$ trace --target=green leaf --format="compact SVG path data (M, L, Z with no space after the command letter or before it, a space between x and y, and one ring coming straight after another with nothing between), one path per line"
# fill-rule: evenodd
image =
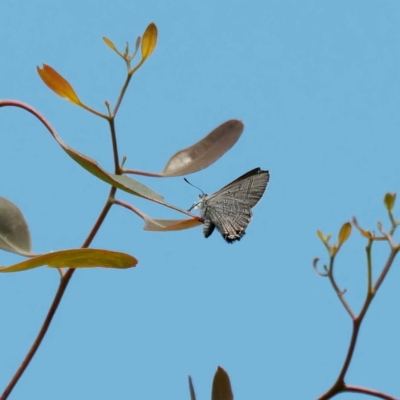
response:
M7 267L0 267L0 272L19 272L47 265L48 267L57 268L69 267L72 268L85 268L98 267L124 269L136 266L138 262L137 259L125 253L117 252L101 249L69 249L38 256L14 265Z
M63 142L59 136L55 131L51 130L50 132L61 147L70 157L90 173L109 184L126 192L148 199L155 199L160 201L164 200L162 196L141 183L127 176L117 175L106 171L100 167L96 161L89 157L80 153Z
M385 197L384 198L384 203L388 211L391 212L394 206L395 201L396 197L396 195L395 193L391 194L392 193L386 193Z
M0 197L0 249L2 249L14 253L22 255L30 255L32 252L30 232L28 226L22 213L15 204L5 198Z

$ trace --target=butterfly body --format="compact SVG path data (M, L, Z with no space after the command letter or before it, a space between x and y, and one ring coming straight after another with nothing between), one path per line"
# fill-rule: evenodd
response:
M209 195L203 194L199 196L199 202L194 206L199 209L204 222L203 233L206 238L210 236L216 227L226 241L229 243L239 240L244 236L246 229L252 218L251 210L258 202L264 193L269 180L269 172L261 170L260 168L255 168L224 187L216 193Z

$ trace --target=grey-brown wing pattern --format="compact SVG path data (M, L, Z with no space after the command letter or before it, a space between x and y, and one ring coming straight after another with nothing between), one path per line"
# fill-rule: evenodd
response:
M251 209L258 203L265 191L269 180L269 172L256 168L240 177L223 188L219 191L209 196L204 196L203 200L202 215L204 222L203 232L205 237L209 237L214 230L215 226L227 242L231 243L240 239L245 233L245 231L252 218Z

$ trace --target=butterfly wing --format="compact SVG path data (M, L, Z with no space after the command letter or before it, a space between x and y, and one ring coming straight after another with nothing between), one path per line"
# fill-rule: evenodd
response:
M202 216L205 221L203 232L206 237L210 236L215 225L224 238L230 243L240 239L245 233L245 231L252 218L251 209L258 203L265 191L269 180L269 172L256 168L243 175L224 187L219 191L211 195L204 198L204 207Z

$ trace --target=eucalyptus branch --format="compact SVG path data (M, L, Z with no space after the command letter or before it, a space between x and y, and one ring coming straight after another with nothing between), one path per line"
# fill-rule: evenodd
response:
M350 392L363 394L368 395L387 400L399 400L398 398L388 395L382 392L367 388L364 388L356 386L349 385L345 385L343 392Z
M353 392L377 397L382 399L395 400L395 398L381 392L370 389L345 384L345 378L353 356L362 322L374 297L392 265L400 246L394 244L392 235L399 224L394 218L392 212L392 208L394 203L395 195L387 194L384 201L389 213L389 218L392 225L389 233L386 233L383 228L382 223L378 222L378 228L383 236L376 236L369 231L362 229L358 224L355 218L353 218L353 224L358 230L360 234L368 239L368 243L366 247L367 267L368 280L367 287L367 292L362 309L357 317L352 312L338 287L333 275L334 260L340 246L349 235L343 235L344 240L341 240L341 234L339 234L339 246L330 246L324 236L318 230L318 235L327 247L330 254L330 265L327 274L334 289L343 305L352 318L353 322L352 332L348 349L343 365L336 381L328 391L318 399L323 400L329 399L342 392ZM372 261L372 245L374 241L381 241L384 240L388 242L391 250L388 258L374 286L373 284ZM316 262L314 259L314 269ZM344 224L342 230L344 233Z
M30 363L46 334L63 296L70 280L75 270L76 269L70 268L61 276L59 286L49 310L40 330L29 351L22 362L20 366L10 381L0 398L0 400L6 400ZM110 199L115 195L116 188L112 187L107 201L93 228L84 242L81 248L87 248L90 244L100 228L112 205Z

